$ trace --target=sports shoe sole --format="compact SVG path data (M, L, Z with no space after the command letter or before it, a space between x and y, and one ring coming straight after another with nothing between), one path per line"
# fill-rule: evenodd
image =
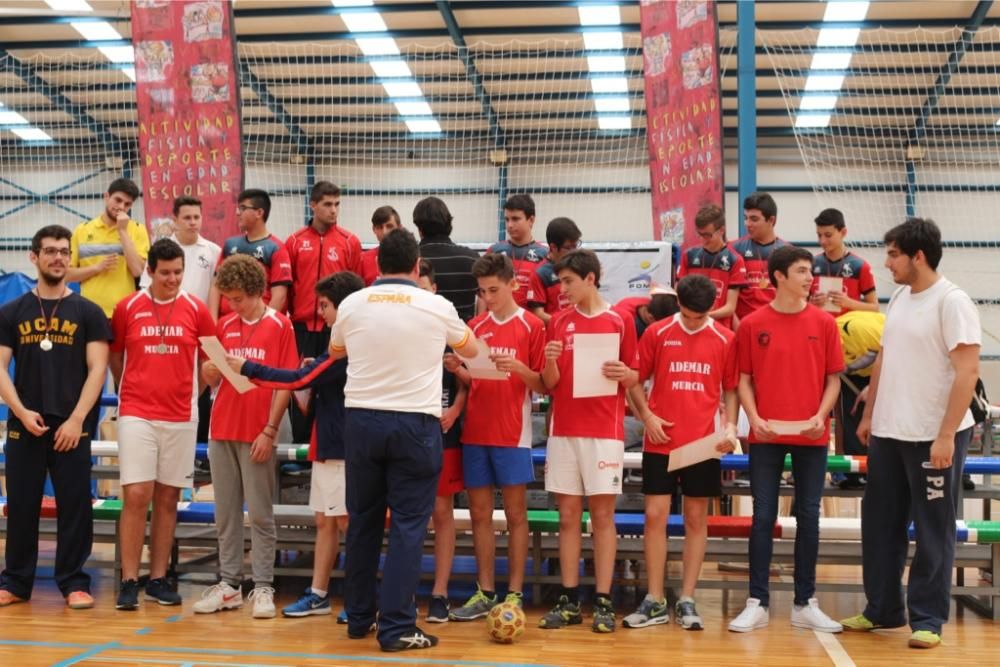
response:
M165 601L153 595L145 594L143 599L150 601L154 601L161 605L166 606L176 606L182 604L182 600L174 601Z
M808 623L793 621L791 621L791 625L796 628L810 630L832 634L837 634L843 631L842 625L836 628L832 627L818 627Z
M324 608L319 608L303 611L289 612L285 610L281 610L284 617L295 618L299 618L314 615L328 615L332 613L332 609L329 606Z
M682 629L690 631L702 631L704 628L702 622L699 621L686 624L678 617L677 623Z
M485 618L489 615L489 610L472 616L466 616L462 617L449 613L448 619L453 621L460 622L465 622L472 621L480 619ZM431 620L429 616L427 620Z
M741 633L745 633L750 632L754 630L766 627L769 625L769 619L762 622L759 622L750 627L735 627L730 624L727 629L731 632Z
M116 604L115 609L117 610L130 611L134 611L138 609L138 603L132 604Z
M911 648L922 649L929 649L938 647L941 643L940 639L939 641L933 643L916 640L911 638L908 642L908 646Z
M631 623L623 618L622 625L623 627L631 629L639 629L669 623L669 615L663 615L665 616L652 617L643 622L637 623Z
M275 618L277 614L275 609L270 611L264 611L260 612L256 611L252 612L252 618L259 619L271 619Z
M194 613L201 614L207 614L216 613L222 611L229 611L234 610L241 609L243 605L242 603L235 605L223 605L214 609L208 610L200 610L196 608L193 609Z
M539 629L560 629L572 625L577 625L582 624L583 620L581 616L576 616L556 624L546 625L541 622L539 624Z
M441 624L449 622L449 620L459 620L457 619L451 619L451 616L445 617L431 616L429 615L425 617L427 622Z

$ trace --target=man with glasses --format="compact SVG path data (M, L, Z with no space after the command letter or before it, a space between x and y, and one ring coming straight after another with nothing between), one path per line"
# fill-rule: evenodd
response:
M238 224L243 234L229 238L223 245L219 265L232 254L243 254L251 256L261 263L268 275L268 282L263 296L264 302L277 312L285 312L288 301L288 294L292 281L291 261L284 243L267 229L267 222L271 208L271 201L267 192L259 189L249 189L240 193L237 206ZM213 285L210 291L208 307L215 320L231 312L227 301L223 299L218 289Z
M561 285L554 269L555 263L569 252L582 246L582 234L574 221L565 217L558 217L550 221L546 229L546 239L548 246L547 261L537 268L530 280L526 298L529 310L547 324L551 316L569 305L567 298L562 292Z
M746 285L747 275L744 259L728 245L726 240L725 217L723 209L716 205L707 205L699 209L694 222L702 245L689 248L681 254L680 265L678 269L678 279L691 275L704 275L712 281L716 288L716 300L708 316L727 328L732 329L732 318L736 308L741 289Z
M82 569L91 553L93 530L90 490L90 444L97 417L97 405L106 372L111 334L107 319L99 306L67 289L66 276L71 259L71 232L63 226L45 226L33 236L29 258L38 271L38 287L0 308L0 385L0 396L8 407L6 454L7 525L5 567L0 577L0 607L31 598L38 557L38 526L46 474L50 475L58 505L56 556L53 577L71 609L91 608L90 576ZM17 362L13 377L8 370L12 358Z

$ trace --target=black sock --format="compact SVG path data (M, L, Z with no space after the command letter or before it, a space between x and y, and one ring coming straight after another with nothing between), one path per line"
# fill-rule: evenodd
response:
M599 603L602 598L607 599L609 602L611 598L610 593L605 593L597 592L595 596L596 603L600 604Z
M492 599L496 596L495 591L489 590L482 590L481 588L481 591L487 598Z
M574 605L579 604L579 586L575 587L562 587L562 591L561 594L567 597L569 603Z

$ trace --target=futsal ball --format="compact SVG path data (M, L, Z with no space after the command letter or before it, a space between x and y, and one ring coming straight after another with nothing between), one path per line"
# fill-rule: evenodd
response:
M490 638L499 643L508 644L523 635L526 625L526 617L520 606L512 602L503 602L493 607L487 617L487 627Z

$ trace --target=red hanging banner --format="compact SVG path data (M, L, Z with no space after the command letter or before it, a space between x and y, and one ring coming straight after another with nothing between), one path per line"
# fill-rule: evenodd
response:
M132 40L135 48L139 154L141 161L145 220L154 237L169 235L174 198L188 194L202 200L203 236L219 244L237 232L235 209L243 182L242 137L232 5L228 0L133 0L131 7Z
M646 127L650 164L653 237L687 248L698 243L693 219L699 208L707 204L723 206L724 182L722 147L722 125L716 8L714 0L641 0L640 11L643 43Z

